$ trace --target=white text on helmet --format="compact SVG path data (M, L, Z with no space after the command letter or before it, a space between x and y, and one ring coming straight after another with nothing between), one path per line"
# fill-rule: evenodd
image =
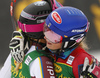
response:
M82 29L80 30L72 30L72 32L83 32L87 29Z

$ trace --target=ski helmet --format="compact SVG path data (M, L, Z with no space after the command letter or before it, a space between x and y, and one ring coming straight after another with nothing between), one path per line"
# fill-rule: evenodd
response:
M21 13L20 17L19 18L18 24L19 28L23 31L22 32L26 33L27 36L28 34L28 36L36 39L43 38L43 28L44 22L49 13L53 10L52 9L49 4L48 2L44 1L38 1L33 3L32 3L26 7L25 7Z
M84 13L80 10L76 8L72 7L68 7L70 6L66 7L61 7L57 9L50 13L48 17L46 19L46 23L44 27L44 33L46 38L50 41L54 43L62 42L63 43L62 48L63 50L72 48L79 44L84 38L85 37L87 32L89 28L88 24L89 26L89 24L88 20Z

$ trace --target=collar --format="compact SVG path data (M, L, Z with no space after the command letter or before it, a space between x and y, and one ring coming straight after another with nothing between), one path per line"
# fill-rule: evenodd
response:
M56 57L59 58L66 59L73 51L73 49L74 51L76 47L70 50L65 50L65 52L61 52L60 54L55 54ZM53 53L50 49L49 50ZM54 57L54 54L52 54L53 55Z

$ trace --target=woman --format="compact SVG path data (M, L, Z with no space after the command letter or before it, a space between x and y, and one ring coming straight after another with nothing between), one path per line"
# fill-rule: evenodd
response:
M54 77L55 78L55 73L54 74L53 65L52 62L50 61L50 59L48 59L47 57L45 57L45 54L41 54L41 53L36 52L35 50L37 49L36 47L38 47L38 49L42 49L45 46L45 40L43 38L44 36L42 31L43 31L43 24L44 24L44 21L50 12L55 9L58 8L60 6L57 2L56 3L55 2L52 2L50 3L50 1L49 0L47 0L47 2L46 1L39 1L39 2L36 2L29 5L29 6L26 7L22 12L20 16L19 21L18 21L19 27L21 30L20 31L15 31L13 32L13 36L12 36L13 38L11 39L9 47L10 47L10 50L11 50L11 54L13 58L12 58L12 62L11 61L12 65L11 66L12 77L16 77L16 78L19 78L21 75L22 77L27 77L28 76L28 78L32 77L31 78L37 77L36 78L40 78L43 77L43 78L47 78L47 77ZM0 73L1 75L0 75L0 78L6 78L9 77L9 78L12 78L10 77L11 76L11 74L9 74L10 73L10 67L9 66L10 65L10 60L7 59L6 64L3 67ZM28 69L28 70L30 70L30 71L28 71L27 76L26 75L25 73L23 74L23 72L20 71L24 71L24 68L23 67L26 67L24 66L22 67L22 65L24 65L27 64L29 66L29 69L28 69L28 67L26 68L26 70ZM32 57L35 57L33 62L33 58L32 59L30 59L31 63L29 63L29 58L26 57L30 57L31 58L30 56L28 56L29 54L32 55L31 53L33 53L33 56ZM9 68L8 70L6 70L6 67ZM30 51L35 51L34 53ZM11 58L10 56L8 57L10 59ZM25 54L25 57L24 57L24 54ZM41 68L39 67L42 66ZM54 5L53 3L55 3ZM57 5L59 5L58 7ZM23 64L25 62L25 64ZM25 71L26 73L27 71ZM20 72L19 74L18 72ZM55 0L52 1L55 1ZM30 48L31 45L31 48ZM25 59L26 59L26 62ZM43 71L40 71L43 70ZM56 4L57 3L57 5ZM27 28L27 27L29 27ZM39 57L39 56L41 56ZM39 66L39 65L41 65ZM44 66L46 66L44 67ZM35 69L33 70L33 69ZM8 72L6 73L6 72ZM52 4L51 3L52 3ZM17 43L18 42L18 43ZM29 50L29 51L28 50ZM27 51L28 51L28 52ZM36 52L36 53L35 53ZM28 60L27 60L28 59ZM8 62L9 62L9 63ZM4 70L5 70L5 71ZM3 72L3 73L2 72ZM1 73L2 73L2 74ZM30 73L30 74L29 74Z
M84 50L84 46L86 47L83 43L83 39L84 39L88 31L89 27L89 23L87 18L84 13L80 10L76 8L72 7L60 7L49 14L49 15L46 19L44 27L44 33L47 44L46 42L47 49L48 47L51 52L52 53L56 53L54 54L56 55L52 54L52 57L54 62L55 72L57 76L57 78L78 78L82 77L95 78L99 78L100 76L100 70L99 63L94 57L89 54ZM98 73L98 74L96 73L97 71ZM93 65L88 65L91 64ZM83 65L84 63L84 67Z
M40 53L35 49L38 48L39 48L41 52L45 52L41 50L45 45L45 40L43 38L43 28L44 20L45 20L47 16L52 10L51 6L45 1L39 1L34 3L33 3L24 8L24 9L21 13L20 17L19 18L18 25L21 30L21 32L24 37L23 37L20 35L15 32L12 34L17 34L14 36L14 40L13 37L10 43L10 48L14 47L13 46L13 42L15 42L16 38L16 35L17 37L17 38L26 39L25 41L28 41L29 45L32 45L28 52L26 53L22 51L24 50L20 51L21 49L16 52L12 51L13 50L15 49L11 49L11 53L13 58L11 58L11 78L15 77L18 78L22 77L29 78L44 78L51 77L51 76L55 77L54 71L53 70L53 65L51 61L47 58L45 54ZM16 46L19 47L16 41L17 46L16 44ZM20 43L21 48L23 46L21 46L22 44ZM49 70L53 71L52 72L52 75L51 72ZM48 68L51 67L52 67L52 68ZM18 37L17 35L19 35ZM23 41L19 41L21 42ZM15 47L15 43L14 46ZM26 47L28 46L24 46ZM25 49L27 48L23 48ZM18 53L18 57L17 55ZM26 43L27 45L27 42Z

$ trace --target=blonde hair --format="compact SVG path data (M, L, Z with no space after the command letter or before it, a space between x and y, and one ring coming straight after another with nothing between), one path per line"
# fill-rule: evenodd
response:
M17 63L16 66L15 71L18 72L19 68L21 64L22 63Z
M83 49L88 51L89 49L88 45L86 43L86 39L84 39L79 45L82 49L83 47Z

